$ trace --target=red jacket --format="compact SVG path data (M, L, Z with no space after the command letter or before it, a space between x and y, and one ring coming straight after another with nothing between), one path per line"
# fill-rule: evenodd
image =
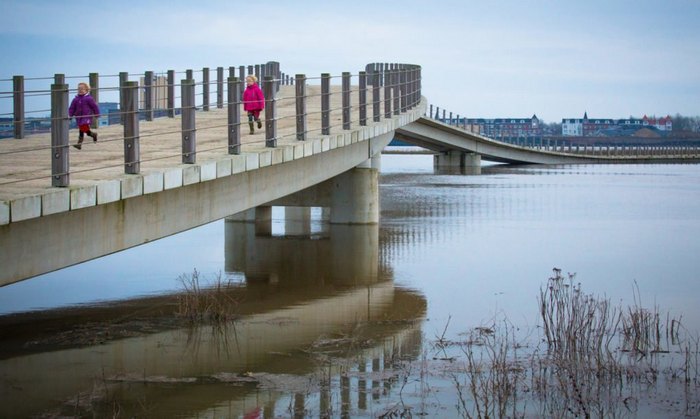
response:
M256 82L251 85L247 86L243 94L244 110L247 111L263 110L265 106L265 101L264 94Z

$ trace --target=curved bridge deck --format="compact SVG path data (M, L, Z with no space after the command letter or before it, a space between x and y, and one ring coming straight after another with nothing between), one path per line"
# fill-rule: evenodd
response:
M473 153L478 154L483 160L506 163L519 164L576 164L599 163L627 163L700 162L700 151L697 147L693 148L674 148L653 153L649 150L631 148L623 150L603 149L543 149L519 146L490 139L455 126L446 124L424 116L414 122L396 130L396 138L433 151L438 154L443 153L456 152Z

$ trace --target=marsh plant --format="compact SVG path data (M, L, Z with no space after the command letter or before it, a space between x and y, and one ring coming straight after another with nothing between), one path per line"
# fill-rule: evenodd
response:
M652 392L662 376L666 379L665 384L683 388L675 392L682 414L698 415L698 338L683 338L680 332L684 330L680 320L660 313L659 309L648 310L641 304L638 290L635 285L634 305L624 309L613 306L608 299L586 294L575 280L575 274L563 275L560 269L555 268L552 276L540 290L538 302L542 333L541 344L528 351L523 351L525 345L516 341L515 328L506 319L473 329L459 345L463 353L461 369L451 377L458 395L457 410L465 418L520 417L624 417L640 415L639 407L650 400L641 400ZM676 355L662 361L662 354ZM437 340L438 345L446 344L442 338Z
M212 284L203 285L200 273L196 269L190 274L183 274L177 277L183 288L183 292L178 296L178 314L191 321L201 321L224 322L234 319L236 315L238 307L238 302L233 295L232 292L236 286L230 281L223 279L220 272Z

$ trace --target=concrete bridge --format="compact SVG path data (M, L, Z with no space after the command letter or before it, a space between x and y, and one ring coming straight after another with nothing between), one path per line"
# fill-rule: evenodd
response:
M230 216L242 221L265 220L272 205L328 208L331 224L371 224L379 222L378 174L381 151L396 137L437 152L436 166L479 166L481 159L512 163L558 164L625 161L646 162L675 159L668 155L646 158L613 156L567 150L540 150L501 143L426 117L427 100L421 96L421 66L402 64L371 64L358 73L310 78L300 74L292 78L279 71L279 63L273 63L238 68L240 77L234 77L236 68L231 66L226 81L222 67L217 68L215 81L209 78L210 69L202 69L199 81L190 69L176 85L174 71L167 71L165 118L155 118L154 72L144 72L142 83L130 81L127 73L119 73L119 85L111 88L93 72L89 77L96 95L119 92L121 124L99 127L99 142L84 144L80 152L69 145L77 136L77 130L69 130L67 112L69 92L64 75L56 75L49 89L27 92L18 76L13 79L15 139L0 142L0 286L112 253ZM266 95L265 128L251 135L240 131L246 125L241 104L242 77L253 72L260 75ZM22 129L25 120L23 94L51 94L51 133L25 135ZM216 103L209 102L211 85L216 89Z

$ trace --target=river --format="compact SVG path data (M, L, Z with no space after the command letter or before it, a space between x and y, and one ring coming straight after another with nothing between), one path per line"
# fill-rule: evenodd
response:
M532 341L540 322L538 297L557 267L588 293L623 307L641 306L657 310L667 319L680 319L686 331L696 335L700 328L700 277L700 165L616 165L512 166L484 164L480 176L433 169L430 155L384 155L380 182L381 220L379 226L328 226L320 209L312 209L310 222L299 227L284 222L284 210L275 207L271 227L263 232L252 224L221 220L138 247L0 288L0 417L71 415L167 417L321 417L395 417L422 414L432 417L466 417L456 400L462 395L446 370L453 372L457 349L437 351L435 343L463 341L466 333L478 326L492 326L503 319ZM173 319L182 308L176 294L194 277L204 285L225 283L232 321L184 327ZM659 417L697 411L697 383L691 386L690 408L682 409L660 402L643 402L620 416ZM453 363L452 367L428 366L428 361Z

